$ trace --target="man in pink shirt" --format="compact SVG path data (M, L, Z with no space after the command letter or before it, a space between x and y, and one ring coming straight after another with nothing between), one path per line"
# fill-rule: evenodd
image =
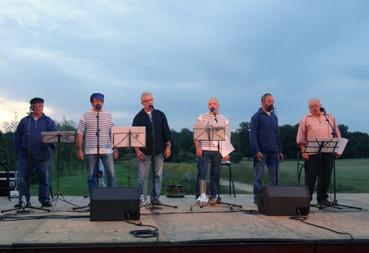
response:
M317 194L317 200L319 205L324 206L331 206L331 202L329 201L327 192L329 187L334 158L332 154L328 153L314 154L304 153L308 140L319 138L336 138L341 136L334 117L330 113L325 113L325 109L321 108L320 99L314 98L308 101L310 113L302 118L299 125L296 141L299 146L302 156L305 161L305 183L309 190L311 201L315 185L316 178L318 177Z

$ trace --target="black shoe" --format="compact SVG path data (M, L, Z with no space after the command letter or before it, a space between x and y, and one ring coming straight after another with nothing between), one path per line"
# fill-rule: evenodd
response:
M331 202L327 199L325 199L321 201L320 200L319 205L327 207L331 207L332 206L332 202Z
M52 207L53 206L52 203L48 202L41 203L42 205L42 207Z
M154 199L156 200L151 200L151 204L154 205L160 205L163 203L158 199Z
M13 208L23 208L22 205L22 204L23 203L19 202L13 206L15 207ZM27 208L31 207L31 206L30 202L27 202L24 207L25 208Z

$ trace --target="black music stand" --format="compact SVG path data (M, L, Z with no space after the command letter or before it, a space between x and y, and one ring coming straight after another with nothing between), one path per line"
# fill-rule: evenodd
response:
M197 141L216 141L217 143L217 152L221 155L220 153L221 147L220 148L221 142L225 141L225 127L222 126L212 125L208 123L205 125L201 124L198 123L193 126L194 136L194 140ZM231 203L224 202L221 200L220 193L220 173L221 159L220 161L217 165L218 177L218 189L217 204L223 204L231 207L231 208L235 207L239 207L242 208L242 205L239 205ZM200 205L201 208L204 205Z
M331 155L333 159L333 167L332 165L333 173L333 192L334 198L332 202L332 207L334 207L338 209L342 209L338 206L362 210L362 208L345 205L339 205L336 196L336 172L335 161L336 155L337 153L342 154L344 147L346 144L341 141L342 138L315 138L317 139L312 139L307 141L307 144L303 153L314 154L318 154L321 156L322 153L326 153ZM322 206L319 206L319 209L322 209ZM339 146L343 145L343 147Z
M133 148L138 147L144 147L146 146L145 139L145 127L143 126L138 126L134 127L113 127L112 130L112 136L113 148L117 148L122 147L128 148L133 147ZM130 167L128 167L128 186L131 187L131 174Z
M75 132L73 131L55 131L51 132L42 132L41 134L43 143L48 144L63 144L61 143L69 144L73 144L75 141ZM78 206L66 200L63 194L61 193L60 188L60 177L61 173L60 162L60 147L57 147L57 183L56 196L50 203L55 202L55 205L59 199L64 202L68 204L74 206Z

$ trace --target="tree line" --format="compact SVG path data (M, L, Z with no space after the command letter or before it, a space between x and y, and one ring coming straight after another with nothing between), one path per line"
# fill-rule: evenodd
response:
M193 143L193 131L184 127L181 131L172 130L172 155L169 161L176 162L196 162L195 149ZM341 124L339 127L342 137L349 139L348 144L344 153L343 158L369 158L369 134L357 131L350 132L348 126ZM248 158L253 157L249 143L250 122L241 122L236 130L232 131L231 141L236 150L231 155L231 160L235 163L239 163L244 157ZM279 133L282 144L283 152L287 159L296 159L298 150L295 140L298 128L298 124L293 126L287 124L279 127ZM59 151L61 156L60 163L61 170L70 169L78 169L86 167L84 163L76 159L76 149L75 145L65 144L59 145ZM11 168L15 168L16 162L16 156L13 144L14 133L16 126L15 122L6 124L5 131L0 131L0 149L5 149L9 155L9 163ZM57 128L60 130L77 131L76 122L65 120L61 122L57 122ZM132 149L120 149L120 154L123 159L131 159L136 157ZM53 162L56 166L56 159L57 155L55 153Z

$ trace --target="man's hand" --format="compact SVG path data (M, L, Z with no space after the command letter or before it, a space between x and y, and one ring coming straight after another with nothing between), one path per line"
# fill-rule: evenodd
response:
M200 148L196 148L196 156L201 158L202 156L202 149Z
M282 161L284 160L284 156L283 153L279 153L279 160Z
M113 156L114 160L117 160L119 157L119 153L118 148L114 148L113 151Z
M84 160L84 155L82 150L77 150L77 159L81 161Z
M226 155L228 156L223 157L224 162L225 161L229 161L230 159L230 155Z
M170 157L171 155L171 147L168 145L167 144L164 154L166 159Z
M256 153L255 156L256 160L260 160L258 161L262 160L263 156L261 152L260 151Z
M139 159L137 160L141 160L141 161L145 159L144 156L143 152L138 148L135 149L135 150L137 158Z
M302 154L301 152L301 156L304 160L308 160L309 158L309 153L303 152Z

